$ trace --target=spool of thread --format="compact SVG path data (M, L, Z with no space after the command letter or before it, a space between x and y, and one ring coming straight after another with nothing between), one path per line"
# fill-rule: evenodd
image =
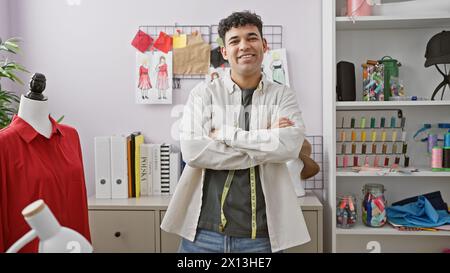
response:
M358 163L358 156L354 156L353 161L353 165L354 167L359 166Z
M341 122L341 128L344 128L344 123L345 119L346 118L342 117Z
M400 162L400 157L395 157L395 164L397 164L397 166Z
M404 167L409 167L409 157L405 155L404 160Z
M376 156L374 158L374 165L373 163L374 167L378 167L379 165L379 158L380 157Z
M382 133L381 137L381 141L384 142L386 141L386 131L383 130Z
M450 147L450 133L446 133L444 137L444 147Z
M372 146L372 154L376 154L377 147L376 143L373 143Z
M427 143L427 152L430 153L431 153L433 147L437 146L437 135L433 134L428 134Z
M362 146L362 154L366 154L366 143L363 143Z
M362 117L360 121L360 126L361 128L365 128L365 125L366 121L365 117Z
M438 171L442 168L443 164L443 150L441 147L437 147L437 146L432 148L431 159L431 167L433 171Z
M351 119L351 126L349 127L354 128L355 126L355 119L353 116Z
M397 153L397 145L395 142L392 146L392 153L395 154Z
M348 167L348 156L346 155L344 155L343 160L343 167L346 168Z
M351 136L351 141L356 141L356 132L353 130L352 129Z
M384 166L388 166L389 164L389 157L385 157Z
M341 147L341 154L345 154L346 152L346 145L344 142Z
M385 117L381 117L380 124L380 128L384 128L385 126Z
M406 119L407 118L403 117L401 119L401 128L404 128L406 123Z
M355 154L356 152L356 144L354 143L352 143L352 154Z
M450 171L450 147L444 147L443 150L443 158L442 165L445 170L446 171Z
M346 132L345 131L341 131L341 133L340 137L342 142L344 142L346 138Z
M361 134L361 141L365 142L366 140L366 131L362 131Z
M395 128L396 126L396 119L393 115L391 118L391 122L390 126L391 128Z
M406 140L406 131L402 131L402 141L405 142Z
M392 134L392 140L394 143L397 139L397 131L394 131Z
M382 154L386 154L387 152L387 147L386 143L383 143L382 148Z
M364 166L368 167L369 165L369 160L368 156L365 156L364 162Z
M376 141L376 138L377 134L375 130L373 131L372 132L371 137L371 141L374 142Z
M370 123L370 128L375 128L375 123L376 121L374 117L372 117Z
M407 152L407 143L403 143L402 150L402 154L406 154Z

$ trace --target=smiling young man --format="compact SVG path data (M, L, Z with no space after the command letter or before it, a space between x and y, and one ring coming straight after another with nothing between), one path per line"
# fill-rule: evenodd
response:
M261 66L265 53L268 49L267 43L262 34L262 22L259 16L247 11L234 13L219 22L219 34L225 45L221 50L223 56L230 64L230 73L224 77L197 85L191 92L181 120L180 141L183 158L187 163L160 227L165 231L176 233L182 237L179 252L275 252L308 242L310 239L285 162L297 158L304 139L304 125L296 100L294 92L286 86L267 81L261 71Z

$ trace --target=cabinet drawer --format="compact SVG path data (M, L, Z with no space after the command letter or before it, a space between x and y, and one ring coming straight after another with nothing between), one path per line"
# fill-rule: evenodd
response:
M311 237L311 241L305 244L291 248L288 249L283 252L290 253L315 253L319 252L318 245L319 238L318 229L318 215L317 211L303 211L303 213L310 237Z
M179 245L181 240L180 236L177 235L172 233L168 233L161 229L160 228L161 234L161 246L160 244L161 253L176 253L178 250ZM160 224L165 214L165 211L160 211Z
M155 211L132 211L128 210L124 211L114 210L89 210L89 221L94 252L155 252L155 226L154 222L155 216Z

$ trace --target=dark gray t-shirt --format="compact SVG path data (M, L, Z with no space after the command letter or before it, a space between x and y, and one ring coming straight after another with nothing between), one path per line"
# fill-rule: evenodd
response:
M234 176L224 205L224 212L227 222L223 233L230 236L243 237L251 237L251 206L250 169L244 169L242 170L235 170ZM206 169L203 188L202 206L199 220L198 227L219 232L221 199L222 194L226 178L228 174L229 170L218 170ZM258 166L255 166L256 182L256 207L257 237L268 237L268 233L266 215L266 209L264 197L262 190ZM242 90L242 102L243 108L240 115L239 126L245 130L249 130L251 104L254 89Z

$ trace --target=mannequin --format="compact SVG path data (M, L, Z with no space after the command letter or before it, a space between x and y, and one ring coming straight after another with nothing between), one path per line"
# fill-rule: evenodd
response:
M49 119L48 102L47 98L42 93L46 86L46 79L44 75L39 73L35 73L30 81L30 91L24 96L23 94L21 97L18 113L18 116L29 124L39 133L47 138L50 138L52 131L52 125Z
M78 132L74 127L56 122L49 114L47 98L42 94L46 85L45 75L35 73L30 82L30 92L21 97L18 115L14 116L10 124L0 131L0 189L9 189L0 191L0 252L6 251L14 243L30 231L30 226L26 223L21 211L29 204L39 199L43 199L60 224L81 234L90 242L90 235L87 202L81 145ZM24 246L19 252L37 252L39 247L39 240L35 239Z

